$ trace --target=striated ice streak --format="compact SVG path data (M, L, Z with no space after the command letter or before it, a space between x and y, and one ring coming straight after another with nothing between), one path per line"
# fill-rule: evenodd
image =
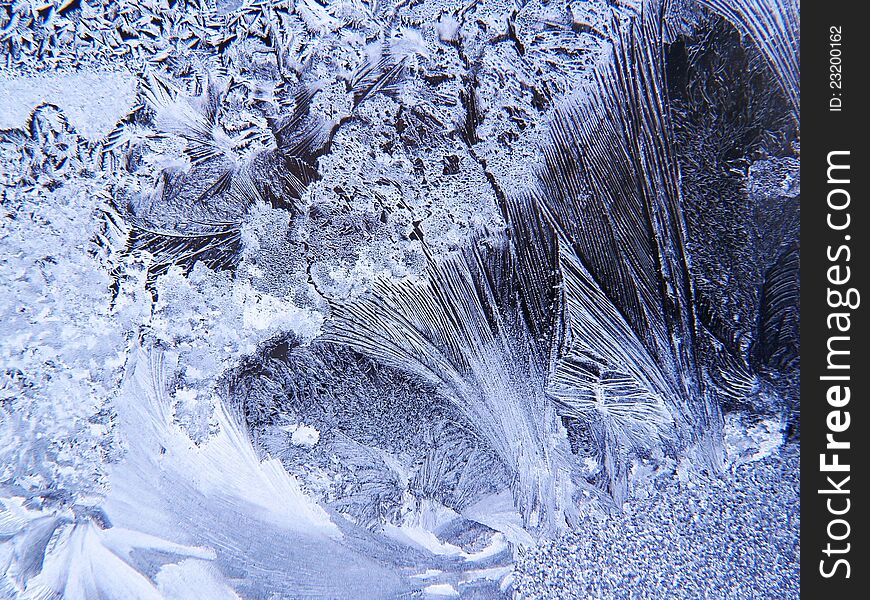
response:
M244 430L220 402L217 406L218 433L198 447L171 421L165 385L166 357L158 350L145 351L136 350L128 368L127 382L118 404L119 418L128 448L124 461L110 471L110 492L103 507L114 524L143 529L168 539L191 541L213 549L213 558L225 577L235 578L234 571L243 563L247 581L241 586L249 591L291 589L299 597L356 597L364 590L381 590L374 595L392 595L407 588L398 572L340 545L343 534L325 511L305 496L295 479L274 458L260 462ZM340 568L345 575L339 581L328 575Z

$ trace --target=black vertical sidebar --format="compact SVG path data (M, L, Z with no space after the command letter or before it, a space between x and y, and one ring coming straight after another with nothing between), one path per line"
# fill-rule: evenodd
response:
M869 30L861 2L804 2L801 11L801 521L801 591L804 598L856 599L870 597L869 532L865 526L870 484L870 419L867 409L870 374L870 339L866 325L870 308L867 241L870 236L867 183L870 178L867 145L867 113L870 107L867 84Z

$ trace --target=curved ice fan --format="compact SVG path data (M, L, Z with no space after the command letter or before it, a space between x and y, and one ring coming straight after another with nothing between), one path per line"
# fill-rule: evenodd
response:
M422 281L380 282L369 295L354 302L336 303L324 338L350 346L373 359L410 373L433 385L463 416L467 427L495 452L512 478L513 503L528 529L546 534L568 525L587 486L569 449L560 417L583 420L599 430L609 489L619 505L626 494L628 465L635 452L649 452L663 445L669 452L698 443L708 464L715 467L719 459L721 418L718 405L704 392L694 341L696 324L685 242L678 170L670 142L670 123L663 76L662 16L645 10L630 19L613 18L616 35L612 60L598 71L596 84L557 111L537 188L527 196L502 198L509 242L497 241L431 263Z
M699 0L699 2L727 20L747 35L762 53L773 71L783 92L789 100L794 118L799 120L800 112L800 10L798 0Z
M173 265L180 265L186 272L199 260L214 269L233 269L240 259L242 221L251 206L259 202L294 211L300 211L299 201L305 189L317 176L316 155L328 138L329 126L307 114L312 94L304 91L291 95L290 108L264 119L265 129L258 134L255 125L231 138L220 125L223 97L235 83L213 79L206 81L198 95L190 95L162 76L151 73L143 84L142 94L153 117L154 137L179 140L183 149L182 159L161 169L155 190L132 203L130 210L117 210L115 220L126 239L122 257L143 252L150 253L149 285ZM124 129L124 124L108 138L108 148L124 150Z
M351 347L377 361L412 374L434 387L461 415L464 426L494 452L509 475L514 506L526 528L548 534L566 526L577 514L577 502L582 491L590 492L571 460L567 435L546 392L546 368L533 353L531 332L516 310L509 257L503 246L487 249L475 248L440 261L433 261L422 281L380 282L371 293L354 302L333 305L333 318L325 327L324 340Z

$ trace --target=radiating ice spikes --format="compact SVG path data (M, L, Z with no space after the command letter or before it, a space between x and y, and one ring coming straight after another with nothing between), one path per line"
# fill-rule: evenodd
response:
M379 283L370 295L349 303L333 304L333 319L326 325L324 339L349 346L378 361L413 374L436 386L464 417L466 426L496 453L514 479L513 490L515 506L530 529L550 533L563 527L576 511L576 497L580 484L570 457L565 432L557 416L552 399L545 393L545 368L536 358L528 329L511 306L504 306L498 297L502 294L493 285L503 247L486 253L477 249L431 264L423 282Z
M558 399L561 414L582 418L594 407L603 417L609 443L605 456L613 490L624 488L622 458L607 454L636 446L689 444L722 426L717 404L705 393L695 347L696 319L684 239L685 233L679 173L671 142L671 125L665 84L661 15L645 7L637 16L623 20L614 16L613 58L597 70L594 85L558 109L551 125L551 142L544 150L545 163L530 201L509 201L505 211L515 248L519 248L524 267L538 270L534 307L548 304L544 282L551 268L558 269L561 292L560 318L556 328L547 390ZM537 257L523 251L530 239L546 239L547 235L557 238L558 259L539 241ZM533 236L526 231L542 212L551 230L542 224Z
M783 92L790 102L794 118L799 120L800 110L800 10L798 0L699 0L702 5L706 6L746 34L759 49L772 69Z

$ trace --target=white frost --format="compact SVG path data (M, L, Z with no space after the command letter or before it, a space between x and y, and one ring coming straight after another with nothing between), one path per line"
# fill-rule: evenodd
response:
M103 73L69 71L43 76L0 78L0 129L23 128L34 108L47 102L59 107L79 134L91 141L97 141L109 134L116 124L131 111L136 102L136 79L129 73L124 71Z
M423 589L426 598L453 598L461 596L456 589L450 584L432 584Z
M320 435L318 430L312 427L305 425L300 425L292 432L291 441L294 445L310 448L316 445L319 440Z

